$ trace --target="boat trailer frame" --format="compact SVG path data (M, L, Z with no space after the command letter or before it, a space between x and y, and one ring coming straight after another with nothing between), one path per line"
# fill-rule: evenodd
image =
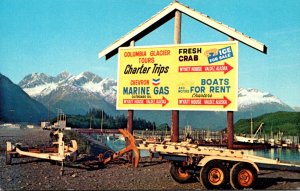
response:
M53 133L54 136L58 136L58 140L52 143L53 146L49 147L22 147L21 143L12 144L11 142L6 142L6 162L7 166L12 164L12 158L30 157L50 160L51 161L56 161L61 162L60 175L63 175L64 171L64 162L67 161L75 161L77 157L77 152L78 148L77 141L75 140L71 140L70 144L66 145L64 141L63 140L63 133L58 130Z
M186 142L177 143L173 142L169 142L158 144L144 142L137 147L141 150L146 150L150 152L151 157L159 158L167 160L171 162L171 166L170 173L174 180L180 183L187 183L194 177L200 179L201 184L208 189L218 189L223 188L228 189L228 184L230 184L232 188L237 189L252 188L256 181L259 170L282 170L287 171L300 172L300 165L279 162L279 159L271 159L248 154L246 154L241 150L234 150L214 147L200 146Z

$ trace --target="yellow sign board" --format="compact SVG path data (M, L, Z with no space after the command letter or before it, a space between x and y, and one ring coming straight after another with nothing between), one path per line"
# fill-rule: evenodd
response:
M152 110L199 110L222 111L237 111L238 69L238 43L234 42L207 43L203 44L183 44L167 46L128 47L119 49L118 78L117 105L117 109Z

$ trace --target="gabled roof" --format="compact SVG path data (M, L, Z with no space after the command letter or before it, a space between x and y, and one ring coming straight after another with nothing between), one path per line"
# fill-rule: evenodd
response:
M171 19L175 16L175 11L179 11L187 15L208 26L230 37L264 53L267 53L267 47L263 44L248 36L222 23L212 19L208 16L194 10L182 4L175 1L152 17L144 22L124 36L119 39L99 53L98 56L100 58L104 56L108 59L118 53L118 47L124 47L129 46L131 40L137 41L145 36L165 23Z

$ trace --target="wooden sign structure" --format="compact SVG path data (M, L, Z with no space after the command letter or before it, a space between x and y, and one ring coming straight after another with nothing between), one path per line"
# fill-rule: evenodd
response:
M232 28L217 21L178 2L174 0L174 2L143 23L133 30L126 35L122 37L106 48L99 53L98 56L100 58L105 56L106 60L118 53L120 47L134 46L134 43L150 33L174 17L174 44L181 44L181 12L192 18L228 36L229 41L238 41L243 43L248 46L266 54L267 52L267 48L264 44L257 41L250 37L249 37L233 28ZM179 137L179 110L172 110L171 140L178 143ZM231 149L233 148L233 111L227 111L227 121L228 143L227 147ZM128 113L128 121L127 125L128 131L132 133L133 110L129 108Z
M132 109L137 110L187 110L226 111L237 111L238 83L238 45L237 41L212 43L188 44L153 46L125 47L119 49L118 78L117 104L116 105L118 110Z

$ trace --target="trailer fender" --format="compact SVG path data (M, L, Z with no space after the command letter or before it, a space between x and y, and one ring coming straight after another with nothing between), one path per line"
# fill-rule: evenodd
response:
M200 160L197 166L203 167L204 166L209 162L213 160L231 161L241 162L250 163L257 171L258 172L259 172L259 168L258 167L255 163L251 161L246 159L230 157L214 156L205 156L204 158Z

